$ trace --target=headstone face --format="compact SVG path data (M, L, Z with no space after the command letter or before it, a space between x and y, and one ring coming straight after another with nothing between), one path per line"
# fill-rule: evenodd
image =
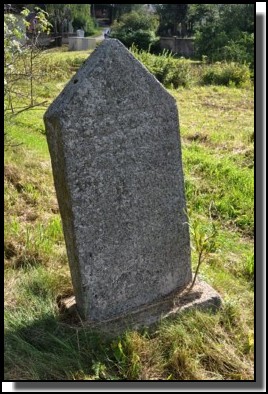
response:
M184 190L177 108L175 100L162 86L132 55L118 40L106 39L87 60L48 109L44 117L55 185L61 216L72 278L78 310L87 319L95 322L120 316L160 300L190 283L191 277L189 230L185 210Z

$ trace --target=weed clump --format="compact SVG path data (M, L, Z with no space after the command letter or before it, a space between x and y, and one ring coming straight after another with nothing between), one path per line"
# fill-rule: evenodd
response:
M240 87L246 85L250 83L250 71L249 67L245 64L239 64L234 62L228 63L226 62L222 63L218 62L209 66L204 72L201 81L204 85L216 85L233 86Z

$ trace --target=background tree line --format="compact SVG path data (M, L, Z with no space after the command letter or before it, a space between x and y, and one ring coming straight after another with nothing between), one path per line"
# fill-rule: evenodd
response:
M254 58L254 34L255 4L102 4L44 4L40 5L34 4L22 5L31 10L37 5L47 11L48 19L52 26L52 30L57 36L67 30L68 23L72 22L74 31L80 28L84 29L86 36L94 34L98 25L94 11L96 7L106 7L109 16L108 20L112 26L112 37L118 38L129 48L133 43L139 48L155 52L159 51L159 37L167 36L190 37L195 39L195 56L201 60L204 55L208 61L212 62L226 60L247 63L253 68Z
M210 62L226 60L240 62L245 62L253 66L254 60L254 30L255 8L254 4L154 4L155 13L149 12L143 4L135 4L121 5L117 4L115 7L115 16L112 28L112 36L120 39L127 47L133 43L138 47L142 49L150 48L156 51L158 48L157 44L159 36L167 36L190 37L195 38L195 48L196 56L201 59L204 55Z

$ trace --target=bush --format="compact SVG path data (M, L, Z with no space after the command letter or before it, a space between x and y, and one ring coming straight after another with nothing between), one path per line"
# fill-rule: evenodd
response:
M96 30L94 21L93 20L93 19L85 14L77 14L73 19L72 23L74 30L75 31L79 29L83 29L85 32L85 36L89 36L95 33Z
M174 88L178 88L180 86L186 87L189 86L190 82L190 76L191 68L190 64L186 59L182 58L178 60L176 59L172 59L171 63L170 61L170 66L166 74L164 81L164 85L168 87L173 86Z
M146 50L157 41L156 32L158 25L158 20L156 16L146 13L133 11L123 15L120 22L115 22L112 27L111 37L119 39L126 47L131 47L132 43L140 49Z
M157 37L156 37L154 32L150 31L139 30L135 31L126 30L122 30L117 32L112 31L111 36L112 38L116 38L122 42L125 46L129 48L133 44L135 44L138 48L146 50L157 41Z
M233 62L229 63L221 63L217 62L206 69L202 77L203 84L208 85L223 85L227 86L234 85L238 87L245 85L250 83L250 70L247 64L242 65Z
M184 58L180 59L174 58L171 52L165 50L159 55L155 55L150 53L146 51L139 50L133 45L131 49L133 54L139 61L143 63L146 68L167 88L177 88L180 86L188 87L190 80L190 73L191 69L190 62Z

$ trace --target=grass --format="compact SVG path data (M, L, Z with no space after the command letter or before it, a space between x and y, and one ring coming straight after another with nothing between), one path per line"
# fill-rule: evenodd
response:
M60 297L72 294L72 287L58 207L54 189L49 156L42 119L44 108L25 111L6 121L7 145L5 152L5 318L5 380L226 380L252 380L254 372L254 312L253 207L253 89L215 86L200 87L194 86L187 89L169 90L177 100L179 111L186 193L190 222L197 220L207 229L213 223L217 229L217 247L201 266L200 276L212 285L223 297L223 307L215 313L196 311L186 312L175 319L168 319L157 325L154 330L127 331L118 337L112 339L91 331L84 325L62 317L56 303ZM86 58L89 53L48 52L44 54L50 62L43 62L44 70L50 66L51 75L35 86L36 97L45 97L50 103L61 90L74 70L77 57ZM198 259L192 238L193 253L192 258L194 270ZM65 71L61 75L59 71L62 66Z
M254 126L252 113L253 109L253 90L211 86L209 87L194 87L190 89L180 90L174 94L179 103L181 127L181 134L183 142L183 156L185 171L186 194L193 210L202 213L205 203L208 207L212 204L213 218L224 219L224 225L230 227L242 230L244 235L253 236L253 222L254 218L252 197L254 188L253 167L254 150L252 136ZM188 107L192 110L185 116Z

